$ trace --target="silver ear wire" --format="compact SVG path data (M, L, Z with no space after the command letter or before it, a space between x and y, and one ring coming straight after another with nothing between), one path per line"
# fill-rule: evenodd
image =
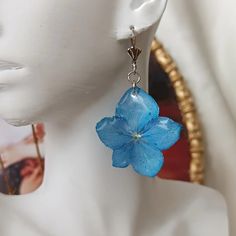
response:
M136 33L135 28L132 24L130 27L131 33L131 44L134 48L136 45Z
M132 70L128 75L128 79L132 84L133 87L136 87L139 82L140 82L141 78L140 74L137 71L137 62L138 58L142 51L141 49L136 47L136 33L135 28L132 24L130 27L131 33L131 46L132 47L128 48L128 53L130 56L132 60Z

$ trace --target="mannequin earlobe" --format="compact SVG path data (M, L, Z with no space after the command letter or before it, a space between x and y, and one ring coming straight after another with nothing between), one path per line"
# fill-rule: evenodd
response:
M124 6L121 8L125 9L118 17L117 20L117 25L116 36L117 40L119 40L126 39L130 37L130 31L129 27L132 25L135 26L136 33L138 34L144 31L145 31L155 24L160 21L166 7L167 1L169 0L141 0L143 1L137 0L126 0L126 8ZM129 6L127 10L127 2L129 2Z

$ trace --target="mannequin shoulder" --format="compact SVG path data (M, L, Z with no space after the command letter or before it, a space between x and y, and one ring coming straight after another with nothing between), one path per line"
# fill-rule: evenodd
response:
M182 182L156 179L154 180L147 180L143 202L142 211L140 217L143 219L149 218L148 227L149 229L153 228L153 232L144 232L148 235L153 236L157 235L162 236L207 236L211 235L218 236L228 236L228 224L227 209L225 201L222 195L214 190L203 186Z

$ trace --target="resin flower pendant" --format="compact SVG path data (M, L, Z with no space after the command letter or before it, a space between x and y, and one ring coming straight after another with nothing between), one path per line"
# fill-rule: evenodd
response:
M116 109L115 116L111 117L106 117L97 123L96 130L100 139L105 145L113 150L112 163L113 167L124 168L132 165L133 169L139 174L144 176L153 177L160 171L163 165L164 159L162 151L168 149L178 141L182 127L181 125L166 117L159 117L159 107L152 97L139 87L134 87L126 91L117 105Z

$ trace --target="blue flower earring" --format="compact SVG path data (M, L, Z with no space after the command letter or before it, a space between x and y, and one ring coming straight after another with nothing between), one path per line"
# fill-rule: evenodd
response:
M182 127L181 125L166 117L159 117L159 107L153 98L137 85L140 82L141 78L137 70L137 60L142 50L136 47L136 33L134 28L132 25L130 28L132 32L131 41L131 46L128 50L128 53L132 59L132 70L128 75L128 80L132 83L132 87L126 91L116 106L115 116L111 117L106 117L96 124L96 130L100 139L105 145L113 150L112 161L113 167L124 168L131 165L136 172L141 175L151 177L155 177L162 167L164 162L162 151L168 149L178 141Z

